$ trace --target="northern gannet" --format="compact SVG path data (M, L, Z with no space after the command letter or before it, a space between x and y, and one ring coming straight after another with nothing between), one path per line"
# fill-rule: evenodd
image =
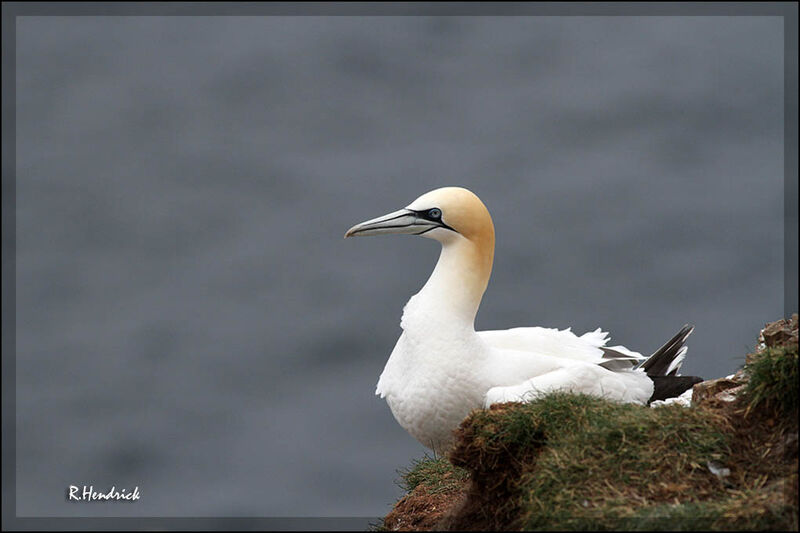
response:
M570 331L536 327L521 327L504 330L475 332L474 320L492 271L495 240L493 221L483 202L471 191L458 187L444 187L424 194L403 209L355 225L346 232L345 237L388 234L418 235L437 240L442 244L440 257L430 277L423 287L404 307L401 321L402 333L377 383L376 394L385 398L397 422L422 444L440 453L451 445L454 430L471 410L507 401L527 401L549 392L560 390L593 395L620 402L646 404L650 401L678 395L702 379L677 375L687 350L684 342L694 328L687 325L651 356L647 357L621 346L606 347L609 335L599 329L578 336Z

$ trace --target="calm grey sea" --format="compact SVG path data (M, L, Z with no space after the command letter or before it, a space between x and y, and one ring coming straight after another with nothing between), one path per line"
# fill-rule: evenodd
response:
M396 472L425 451L395 423L385 403L373 395L375 383L400 332L401 308L426 280L439 254L436 242L405 237L342 240L343 232L354 223L398 209L428 190L445 185L464 185L479 194L493 214L497 233L496 267L476 323L480 330L530 325L609 330L615 343L650 353L687 322L696 324L684 373L714 378L735 372L762 325L783 315L783 21L776 17L23 17L17 21L17 508L21 516L380 516L400 496ZM139 488L142 498L134 504L73 504L64 497L69 484Z

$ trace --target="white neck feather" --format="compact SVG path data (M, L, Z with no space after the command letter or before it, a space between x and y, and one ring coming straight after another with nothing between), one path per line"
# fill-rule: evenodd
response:
M458 326L474 331L474 320L491 273L493 254L493 242L478 244L460 236L442 243L440 257L432 274L420 292L411 299L404 310L402 325L406 331L420 320L427 323L418 325L429 331L431 323L445 324L450 328Z

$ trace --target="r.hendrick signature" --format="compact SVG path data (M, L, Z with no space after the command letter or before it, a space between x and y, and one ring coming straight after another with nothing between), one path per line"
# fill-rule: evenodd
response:
M96 502L99 501L127 501L132 502L141 499L138 485L131 492L126 489L117 490L114 485L106 492L101 492L95 491L92 485L88 486L84 485L81 487L70 485L68 489L68 493L67 497L68 501Z

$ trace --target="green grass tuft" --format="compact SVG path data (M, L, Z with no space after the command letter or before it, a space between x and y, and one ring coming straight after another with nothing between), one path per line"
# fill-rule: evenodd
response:
M409 493L419 486L423 486L429 494L440 494L460 490L464 481L469 478L469 473L464 469L454 466L445 458L432 458L427 456L419 460L415 460L410 468L398 472L401 478L400 486Z
M683 504L667 504L643 507L623 522L621 529L642 531L663 530L667 524L672 531L720 530L731 530L735 531L748 530L776 531L797 530L796 509L779 498L772 498L765 501L762 491L743 491L719 499L701 502L691 502Z
M743 397L748 405L748 410L761 409L772 411L783 417L794 416L798 409L798 345L795 343L766 349L745 366L749 379Z

